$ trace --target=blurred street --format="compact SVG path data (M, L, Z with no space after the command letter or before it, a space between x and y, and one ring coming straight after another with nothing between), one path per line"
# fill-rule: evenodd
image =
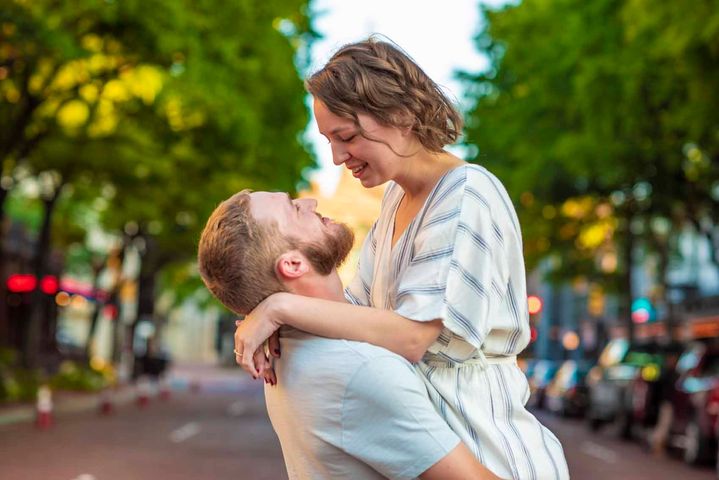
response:
M157 478L179 480L187 479L278 480L286 477L279 444L266 415L261 383L250 380L238 370L195 367L175 374L172 383L175 388L167 402L153 397L146 407L139 408L134 402L119 406L111 416L100 416L96 410L58 416L55 426L47 431L38 431L28 421L0 427L0 476L3 480L40 479L117 480ZM188 382L199 378L199 392L190 391Z
M711 467L693 468L670 456L666 458L656 458L638 443L619 440L609 429L592 434L582 420L561 418L545 412L534 412L543 424L553 431L562 443L572 479L611 480L621 479L634 480L662 480L666 479L697 480L710 480L716 478Z
M112 480L161 478L172 479L230 479L277 480L286 478L280 448L265 412L261 383L250 380L233 368L194 367L174 370L171 381L173 391L169 400L151 399L147 406L139 408L134 401L117 406L113 415L101 416L95 410L57 415L55 426L47 431L39 431L26 421L0 427L2 480L45 478L75 480ZM715 478L711 467L692 468L673 458L655 459L637 443L619 441L608 429L593 435L582 421L564 419L539 411L536 416L558 436L563 444L573 478L599 480L605 479L658 480L662 479L705 480ZM193 382L200 386L195 392Z

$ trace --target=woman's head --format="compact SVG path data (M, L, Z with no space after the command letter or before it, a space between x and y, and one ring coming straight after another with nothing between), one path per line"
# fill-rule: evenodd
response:
M367 40L346 45L336 52L323 68L307 79L306 86L315 99L323 103L330 112L340 117L351 119L360 128L359 114L366 114L382 125L410 131L427 151L436 153L441 152L444 146L455 142L461 133L462 119L456 109L434 81L429 78L411 58L394 45L371 37ZM360 129L360 134L367 134Z

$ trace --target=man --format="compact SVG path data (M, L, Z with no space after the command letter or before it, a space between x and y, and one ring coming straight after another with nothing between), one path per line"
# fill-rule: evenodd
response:
M374 479L378 478L467 479L497 479L479 463L434 409L422 383L406 360L384 349L364 343L323 338L282 328L282 358L275 362L276 386L274 377L265 389L268 412L281 444L290 479ZM229 308L240 314L246 314L270 294L281 291L345 302L341 281L335 270L351 250L353 235L349 228L317 214L315 201L310 199L292 200L284 193L242 191L222 203L210 217L200 239L198 258L200 273L209 290Z

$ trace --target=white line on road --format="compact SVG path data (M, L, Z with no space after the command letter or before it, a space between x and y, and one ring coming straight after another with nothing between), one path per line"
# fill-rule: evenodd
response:
M170 440L174 443L179 443L184 441L195 435L200 432L200 427L198 423L194 422L191 422L174 431L169 435Z
M603 461L614 464L618 461L618 456L616 452L608 448L594 442L590 441L586 441L581 444L580 450L584 453L591 456Z

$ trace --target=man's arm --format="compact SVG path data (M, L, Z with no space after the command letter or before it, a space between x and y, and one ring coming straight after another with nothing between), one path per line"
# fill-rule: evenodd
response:
M448 454L419 476L421 480L502 480L480 463L462 442Z
M420 477L424 480L440 479L445 480L498 479L480 464L440 415L430 400L425 386L409 363L397 356L388 354L368 359L352 376L346 388L342 404L342 440L338 446L347 453L369 465L384 476L392 479Z

